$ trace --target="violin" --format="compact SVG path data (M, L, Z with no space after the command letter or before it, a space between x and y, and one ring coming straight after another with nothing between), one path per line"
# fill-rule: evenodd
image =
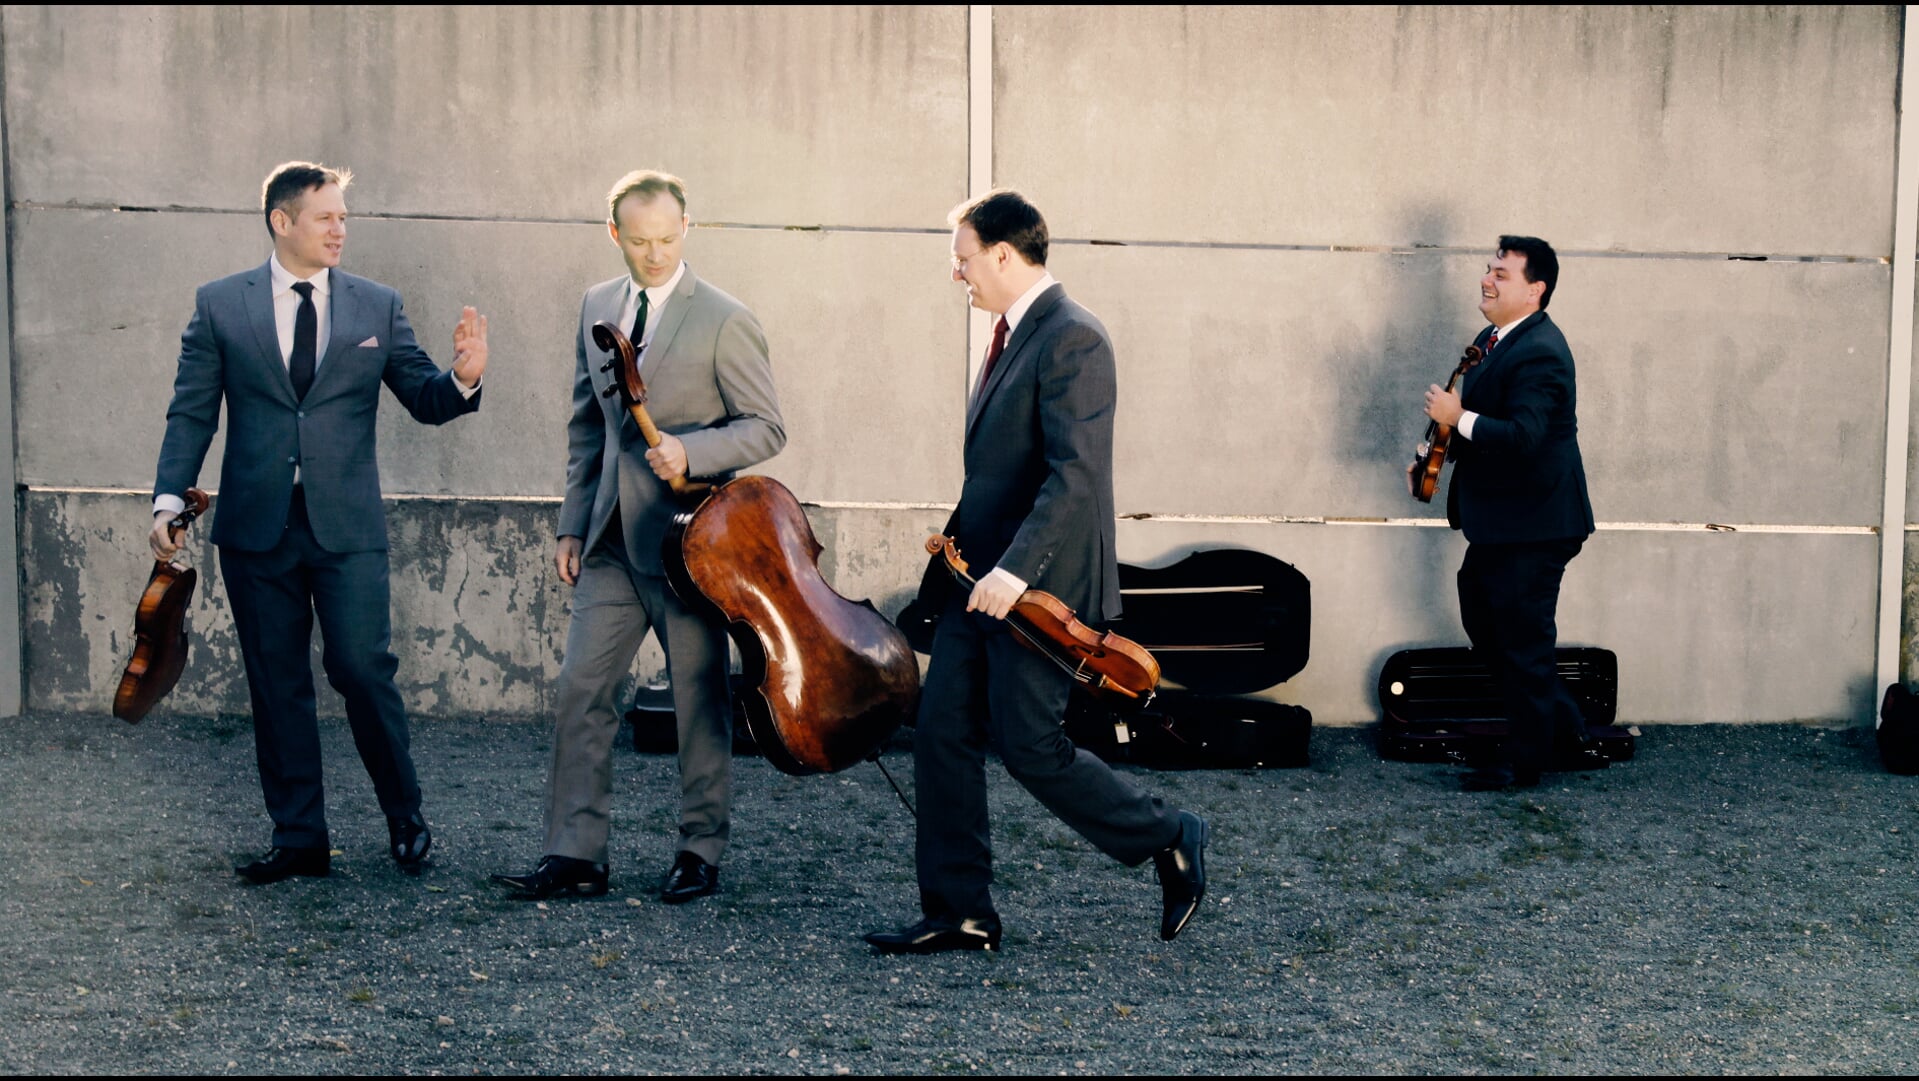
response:
M639 373L638 350L622 331L612 323L602 320L596 322L592 330L594 340L599 349L612 354L599 370L613 373L612 384L601 395L609 398L618 393L650 449L661 445L662 436L646 409L647 389ZM709 483L689 481L683 474L667 482L673 493L685 500L694 501L704 498L713 488Z
M1144 647L1114 632L1099 632L1081 623L1071 608L1053 594L1029 589L1016 601L1005 619L1017 639L1058 665L1095 698L1108 705L1132 709L1144 708L1154 699L1160 678L1160 665ZM957 582L969 591L976 585L952 538L936 534L926 540L928 554L943 555L946 566Z
M1436 493L1440 475L1445 463L1454 428L1431 419L1410 469L1413 479L1414 497L1423 503L1430 503ZM1466 372L1479 363L1484 355L1477 345L1468 345L1448 380L1444 390L1451 394Z
M113 701L113 716L135 725L177 684L187 659L186 615L197 581L197 571L174 560L157 560L137 607L135 619L135 649L124 671ZM184 495L185 509L168 523L169 537L176 545L192 522L207 511L210 497L198 488L189 488Z

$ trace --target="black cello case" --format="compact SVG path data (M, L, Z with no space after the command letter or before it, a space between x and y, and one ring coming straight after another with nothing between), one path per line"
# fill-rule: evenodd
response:
M1470 760L1491 752L1509 732L1510 724L1502 698L1487 666L1475 658L1472 647L1432 647L1401 650L1388 657L1379 674L1377 691L1381 714L1378 743L1382 758L1430 762ZM1622 761L1633 758L1637 729L1616 724L1618 681L1617 657L1611 650L1594 647L1559 647L1556 653L1557 671L1579 705L1594 747L1609 760Z
M1162 686L1154 700L1139 710L1114 710L1076 689L1069 703L1064 727L1074 743L1110 762L1160 769L1299 767L1307 765L1312 715L1302 707L1243 696L1277 685L1305 668L1309 655L1311 606L1309 580L1292 565L1251 549L1224 548L1199 550L1162 569L1120 564L1123 616L1106 627L1147 648L1162 669ZM916 600L897 620L917 651L930 653L937 615L925 612Z

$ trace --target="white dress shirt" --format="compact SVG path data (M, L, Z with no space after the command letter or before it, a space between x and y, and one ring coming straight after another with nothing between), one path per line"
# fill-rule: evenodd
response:
M1039 280L1026 291L1011 305L1003 316L1007 323L1007 341L1009 342L1020 321L1040 295L1058 282L1049 272L1045 272ZM1021 593L1029 589L1027 582L997 565L987 574Z
M1464 438L1471 440L1473 427L1479 416L1476 412L1464 411L1456 429ZM1529 313L1519 319L1497 329L1498 340L1503 343L1515 328L1533 313ZM1500 348L1496 343L1494 349Z
M637 352L636 366L643 366L646 352L643 346L650 345L663 311L686 273L686 264L682 260L669 280L661 286L644 288L648 302L648 318L639 341L632 342ZM630 276L627 281L618 325L623 334L629 332L636 314L642 286Z

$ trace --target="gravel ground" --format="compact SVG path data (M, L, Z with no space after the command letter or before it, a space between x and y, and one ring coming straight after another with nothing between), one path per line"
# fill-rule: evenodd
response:
M1153 874L1106 861L991 766L1004 948L999 955L875 957L857 935L916 917L909 816L871 765L828 777L788 778L755 758L738 763L735 832L719 896L673 909L646 895L672 856L675 777L671 758L618 754L613 896L538 906L508 901L486 875L534 863L549 734L540 723L417 721L414 741L437 843L435 867L417 880L397 874L385 854L384 826L342 722L325 723L336 856L332 878L243 888L229 870L267 842L246 717L157 716L135 729L98 714L39 714L0 724L0 814L0 1072L519 1073L1915 1072L1919 1065L1919 888L1913 856L1919 781L1881 773L1868 731L1749 726L1649 728L1635 761L1514 796L1459 793L1456 768L1379 762L1367 730L1319 729L1308 770L1136 773L1143 784L1212 820L1209 897L1179 942L1159 942ZM908 784L910 754L892 752L888 766Z

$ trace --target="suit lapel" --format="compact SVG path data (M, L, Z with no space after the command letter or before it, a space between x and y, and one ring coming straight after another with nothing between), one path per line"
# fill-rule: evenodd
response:
M1006 381L1025 349L1037 332L1038 326L1064 296L1063 286L1056 282L1037 298L1012 332L986 385L982 386L969 408L966 426L966 437L970 437L987 402Z
M685 271L679 284L662 314L641 364L641 377L650 381L660 365L670 353L672 342L683 324L699 280L689 264L685 264Z
M270 266L264 263L246 281L243 291L243 303L250 323L256 335L263 363L275 374L270 376L284 392L284 396L290 403L296 400L285 361L281 353L273 306Z
M1491 354L1468 371L1461 381L1460 392L1462 403L1468 391L1480 382L1480 376L1495 365L1501 363L1516 343L1530 330L1541 323L1547 316L1541 311L1532 314L1522 321L1494 347ZM1490 327L1475 340L1482 348L1490 333Z

